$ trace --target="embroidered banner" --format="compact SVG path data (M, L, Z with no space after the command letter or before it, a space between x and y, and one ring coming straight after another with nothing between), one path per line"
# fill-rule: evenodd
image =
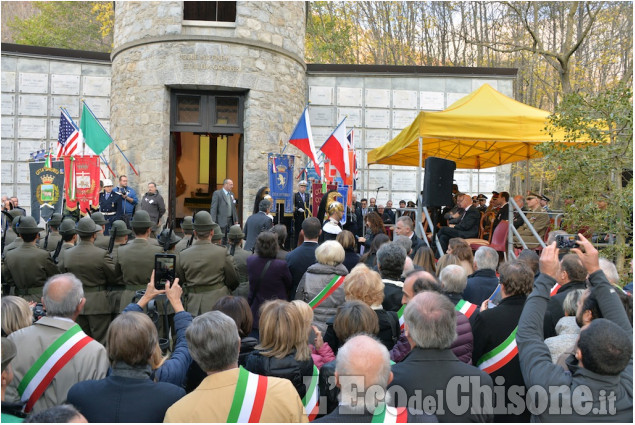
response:
M31 214L38 223L41 217L45 221L49 220L53 213L61 213L63 206L64 182L64 161L52 161L48 160L43 162L33 162L29 163L31 193Z
M270 194L274 201L274 206L279 200L284 200L284 214L292 214L294 207L293 203L294 175L294 163L295 157L291 155L268 153L268 171ZM274 207L271 211L275 211Z
M66 196L66 205L67 209L73 211L79 207L82 212L88 211L90 205L97 206L99 202L100 176L100 160L98 156L77 156L73 157L64 157L65 180Z

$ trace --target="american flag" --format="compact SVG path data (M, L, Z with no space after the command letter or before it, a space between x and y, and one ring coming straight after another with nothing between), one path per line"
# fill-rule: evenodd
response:
M62 111L60 120L58 140L58 149L56 157L59 159L62 156L70 156L77 150L79 143L79 131L70 118L64 111Z

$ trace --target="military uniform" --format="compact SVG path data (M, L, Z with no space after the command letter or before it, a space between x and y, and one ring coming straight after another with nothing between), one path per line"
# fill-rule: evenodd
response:
M123 215L123 199L121 194L114 191L108 192L105 191L100 193L99 198L99 210L104 216L107 222L105 226L104 234L108 236L110 227L114 221L122 219ZM104 182L104 187L108 186L112 186L112 182L107 178Z
M231 293L238 285L238 275L235 269L231 258L224 247L212 244L210 240L195 240L192 246L180 252L176 267L176 274L185 290L186 296L186 310L195 316L210 311L218 299ZM196 216L194 222L195 231L203 232L211 230L214 224L206 211L200 211Z
M39 248L33 242L22 243L14 249L7 251L2 269L2 282L10 286L15 286L15 294L24 298L28 301L33 301L40 302L42 295L42 289L47 279L52 276L58 273L57 268L50 256L49 253ZM37 226L35 220L31 217L22 217L18 230L20 234L36 234L43 229Z
M59 230L61 238L56 246L54 251L50 252L51 257L56 264L58 264L63 255L64 251L75 246L74 241L64 242L63 238L66 236L76 235L75 222L71 219L64 219L60 225ZM57 252L57 246L60 246L59 252Z
M148 240L138 237L127 244L119 247L117 256L116 271L118 278L125 286L121 296L119 311L122 311L132 300L137 290L145 290L149 281L154 268L155 254L163 252L160 247L149 244Z
M119 257L119 248L126 245L126 243L117 242L118 238L131 234L132 232L127 226L125 222L121 220L115 220L111 227L111 238L114 237L112 249L109 253L110 243L108 245L107 251L110 257L112 258L115 265L115 273L116 271L116 267ZM117 280L109 284L107 288L108 292L108 297L111 308L111 312L113 319L121 312L120 303L124 289L124 285L120 274L117 273Z
M548 214L542 213L542 209L539 205L536 209L526 214L527 218L541 238L543 238L550 223L550 220ZM517 230L518 232L529 249L533 249L539 246L539 243L534 236L527 224L523 223ZM520 249L522 246L515 236L515 246Z
M86 303L83 311L78 318L77 322L87 334L103 344L105 340L106 332L111 320L111 307L109 301L107 287L115 281L116 277L114 264L112 258L108 255L107 251L97 247L91 241L81 241L74 247L66 250L62 259L59 264L60 272L71 272L82 281L85 294ZM98 232L99 228L90 217L84 217L78 222L77 230L80 235L89 234Z
M235 225L230 228L228 235L228 244L227 251L232 257L233 263L238 275L239 281L239 287L233 291L231 295L247 298L249 290L249 283L247 267L247 258L252 255L252 253L242 248L240 242L245 236L242 232L239 225ZM236 244L233 255L231 253L232 244Z
M6 244L3 254L6 258L6 254L11 251L21 246L22 246L23 242L22 238L18 236L9 244L7 246Z
M192 232L193 228L192 221L192 216L185 216L181 224L181 229L183 230L184 234L183 238L176 244L175 249L175 253L179 253L186 248L189 241L192 237Z
M102 226L102 231L96 234L96 238L94 244L98 247L106 250L109 248L110 238L104 235L104 226L109 224L102 212L96 212L91 215L92 220L99 226ZM109 223L114 223L114 220Z
M60 240L62 240L62 237L58 230L59 227L62 221L62 214L58 213L54 213L51 217L47 224L50 230L47 237L46 231L40 234L40 239L38 245L43 249L49 252L54 252Z

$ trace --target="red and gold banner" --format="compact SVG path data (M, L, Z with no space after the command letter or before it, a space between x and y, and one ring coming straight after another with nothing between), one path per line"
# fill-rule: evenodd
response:
M311 188L312 192L312 206L313 216L317 216L319 207L323 197L327 191L336 190L338 188L337 184L327 184L325 193L322 191L323 185L322 183L313 183ZM324 220L324 218L320 218L320 222Z
M84 212L88 210L91 205L97 206L99 204L100 160L99 156L76 156L74 157L64 156L65 182L66 209L75 210L79 204L80 211Z

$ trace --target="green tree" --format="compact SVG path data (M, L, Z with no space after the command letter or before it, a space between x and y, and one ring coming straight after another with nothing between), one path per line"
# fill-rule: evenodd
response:
M112 37L111 32L113 16L111 2L57 1L43 2L34 2L39 13L29 18L23 19L16 18L8 24L15 32L15 42L21 44L82 50L110 52L112 47ZM110 7L106 4L110 2Z
M550 118L547 130L552 134L555 129L565 129L567 142L576 142L576 146L565 146L561 143L547 143L539 148L545 155L546 167L556 172L548 174L551 187L575 199L573 206L565 206L567 230L571 232L587 228L596 235L611 235L615 242L603 248L603 255L614 259L621 274L625 272L625 258L632 255L632 232L633 182L623 183L622 173L632 173L633 161L633 109L631 88L623 84L618 84L613 87L592 95L573 93L564 96L555 113ZM581 143L577 140L586 140L590 142Z

